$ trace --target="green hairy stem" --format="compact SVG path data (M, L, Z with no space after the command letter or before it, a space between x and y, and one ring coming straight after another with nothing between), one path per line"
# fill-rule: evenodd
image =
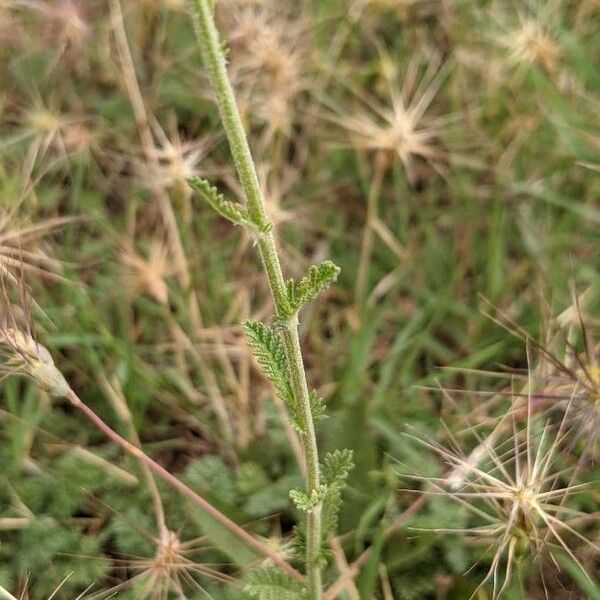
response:
M301 436L305 467L307 498L315 498L315 503L307 512L306 549L306 575L308 592L312 600L322 599L320 555L322 538L321 517L322 503L320 499L321 488L319 458L309 392L306 379L298 331L298 310L291 306L287 287L283 275L273 232L265 206L256 171L231 84L228 77L223 49L214 20L212 3L208 0L191 0L196 14L196 28L202 57L215 94L219 110L235 165L247 202L247 216L254 225L261 259L268 279L283 340L289 373L291 389L302 427Z

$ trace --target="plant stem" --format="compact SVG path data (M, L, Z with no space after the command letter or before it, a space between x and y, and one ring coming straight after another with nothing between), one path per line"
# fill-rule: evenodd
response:
M309 497L313 491L318 492L320 484L320 474L318 450L314 425L311 409L298 332L298 320L297 316L292 320L288 320L283 331L283 338L290 371L294 395L301 408L304 433L301 437L305 467L306 487ZM308 588L314 600L321 600L323 591L322 587L320 562L321 538L321 503L307 512L306 570Z
M249 214L257 224L264 226L264 232L258 235L258 247L269 284L278 317L286 316L283 328L283 336L295 402L300 408L305 427L302 443L306 475L306 490L309 496L319 492L320 476L318 450L298 332L298 316L288 317L288 297L273 232L267 227L269 220L253 160L227 71L224 53L214 21L212 3L208 0L192 0L196 15L195 25L203 60L209 76L238 175L245 194ZM307 539L306 570L308 590L312 600L320 600L322 596L322 586L319 559L321 544L321 505L319 504L307 515Z
M302 576L276 553L272 551L202 497L143 452L139 447L134 445L121 436L108 425L70 389L67 396L70 403L86 416L89 420L111 440L131 455L143 463L152 471L180 493L188 498L214 519L237 536L251 548L264 557L269 559L284 572L297 580L302 580Z

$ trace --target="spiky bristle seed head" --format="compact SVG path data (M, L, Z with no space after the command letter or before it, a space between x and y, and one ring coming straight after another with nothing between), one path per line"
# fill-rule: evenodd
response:
M449 157L441 141L446 130L455 117L450 114L439 114L432 106L449 71L449 63L443 64L439 55L429 56L422 77L417 76L422 59L421 55L414 55L402 78L402 86L396 69L388 69L389 61L383 61L383 80L387 100L383 104L377 95L366 94L351 84L347 85L359 101L356 110L346 108L341 112L339 107L330 105L332 112L328 118L345 130L351 146L357 149L373 153L378 164L383 165L387 168L396 163L402 164L409 182L416 183L419 163L425 163L442 175Z
M424 492L447 497L456 501L468 511L475 522L475 526L460 529L444 528L435 531L448 533L454 531L487 540L493 555L490 568L478 589L489 582L493 583L492 599L500 598L510 583L516 564L527 557L538 556L554 547L560 547L586 576L585 569L567 542L567 536L582 541L595 552L600 552L600 548L576 529L578 520L584 515L568 506L567 501L575 493L589 485L573 483L575 468L565 469L562 461L568 417L566 413L556 430L547 423L541 426L529 413L526 426L518 427L516 423L517 411L510 419L515 419L512 427L509 418L502 419L493 431L484 440L477 436L478 446L468 454L464 450L425 440L416 435L411 437L433 451L452 468L449 476L441 478L408 475L413 479L429 482L432 488Z

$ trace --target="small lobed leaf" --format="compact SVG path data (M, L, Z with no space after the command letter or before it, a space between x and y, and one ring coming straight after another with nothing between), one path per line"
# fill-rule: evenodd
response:
M295 489L290 490L289 494L297 509L307 512L310 511L320 503L326 491L325 486L321 486L320 491L314 490L310 495L303 490Z
M304 491L295 489L290 492L290 496L299 510L308 511L312 510L317 504L322 503L322 539L326 540L336 533L338 524L338 515L342 502L342 494L348 476L353 466L353 454L351 450L335 450L335 451L326 455L321 466L322 483L318 492L309 496ZM306 547L306 536L304 528L295 527L294 532L296 554L300 557L304 555ZM329 561L331 557L326 548L322 547L320 553L320 562L325 566Z
M292 389L290 384L288 367L283 342L275 330L261 322L245 321L242 325L249 344L257 361L264 372L273 384L279 396L294 414L295 406Z
M307 548L306 547L306 539L305 524L302 526L295 526L293 529L293 548L294 554L300 562L305 562ZM322 546L319 553L318 562L322 567L326 567L331 560L333 554L330 549L325 546Z
M331 261L326 260L322 262L311 266L307 275L298 282L292 279L286 283L289 303L292 311L296 312L305 304L313 300L322 292L335 282L341 269Z
M290 414L289 416L291 425L298 433L302 435L306 434L306 427L304 423L304 418L300 411L294 406L290 409Z
M236 225L242 225L256 230L257 226L251 218L247 210L243 206L238 203L225 200L224 196L207 180L199 177L193 177L188 179L189 184L216 212Z
M324 538L325 540L327 536L336 534L338 523L338 515L342 500L341 499L342 492L346 484L347 478L353 466L353 454L351 450L345 449L335 451L326 455L321 466L321 471L325 487L325 491L323 495L323 506L322 519Z
M330 453L327 453L324 458L321 471L324 480L328 486L340 485L344 485L347 478L354 465L353 460L353 454L352 450L346 449L338 449Z
M326 411L326 406L321 397L319 397L315 390L312 390L309 397L312 417L315 423L327 418Z
M297 525L293 526L293 535L292 539L294 556L301 562L305 562L306 554L307 550L306 531L305 523Z
M250 572L248 578L248 582L245 588L245 592L251 596L260 600L305 600L307 597L304 587L298 582L274 567L268 567Z

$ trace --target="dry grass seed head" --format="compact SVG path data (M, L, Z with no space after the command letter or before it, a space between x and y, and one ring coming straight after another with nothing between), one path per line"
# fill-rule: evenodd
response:
M288 165L282 173L275 172L268 164L263 163L258 166L259 183L263 192L269 215L276 227L286 223L293 223L297 226L310 227L310 220L306 218L305 205L299 202L293 207L294 189L300 178L300 172Z
M0 209L0 276L13 286L18 286L20 273L52 280L60 280L62 267L60 261L50 256L42 247L41 242L44 237L58 231L65 225L76 220L70 217L55 217L33 223L29 222L23 222L19 217L19 210L22 204L23 200L12 201L12 207ZM31 188L27 188L20 197L24 198L30 194Z
M505 314L499 311L491 318L509 332L527 345L530 355L528 374L497 374L506 377L520 377L528 382L528 390L536 411L546 414L557 410L569 412L569 425L572 433L570 451L579 455L581 462L597 455L597 441L600 428L600 375L599 362L600 346L593 340L593 330L597 323L586 312L586 307L593 297L595 288L590 287L579 295L573 289L571 305L553 320L554 325L547 332L547 340L540 342L533 340L528 333ZM577 347L578 340L583 347L583 351Z
M51 22L55 43L58 42L58 46L63 52L70 47L79 49L85 41L91 35L90 27L86 19L85 10L85 3L80 0L52 0L54 1L28 3L38 9L45 19Z
M584 459L589 452L594 459L597 454L597 441L600 430L600 344L594 341L593 330L594 321L586 312L586 307L593 297L594 288L590 287L579 295L573 289L571 305L560 314L556 320L558 331L552 343L557 349L545 346L538 349L539 363L534 373L539 392L540 401L549 406L566 406L572 402L574 406L571 422L575 435L574 442L585 441L581 454ZM577 337L583 345L583 352L576 347Z
M19 131L4 142L6 145L28 139L32 141L32 145L37 149L36 156L43 155L53 146L62 156L66 156L66 149L62 140L62 132L71 120L61 109L59 103L55 100L50 100L47 104L38 95L34 94L33 102L23 110L19 120L20 127Z
M155 548L155 554L149 559L137 558L111 559L116 571L122 571L130 577L110 588L91 595L88 600L108 600L127 590L133 590L137 599L144 600L167 600L174 596L178 598L212 598L202 585L200 577L224 584L235 584L236 580L207 564L199 562L192 556L206 549L203 538L186 541L181 541L178 533L166 529L157 537L150 536L145 532L139 532L150 538Z
M165 305L168 301L168 289L166 279L175 273L167 244L159 239L153 239L150 244L147 257L142 256L136 252L132 244L128 243L124 245L120 253L120 260L125 268L124 279L127 288L132 295L138 292L146 294L160 304Z
M425 69L420 76L422 59L420 55L413 56L406 69L400 86L396 65L387 56L382 59L382 74L389 101L384 104L376 97L352 85L348 86L360 105L354 110L344 108L342 112L332 101L328 101L333 115L329 118L348 132L351 145L360 150L371 151L387 157L388 162L398 160L403 166L410 182L415 183L418 161L425 162L442 175L448 156L441 143L441 138L446 128L453 119L452 115L434 114L432 104L448 74L449 63L443 64L439 55L433 54L427 59Z
M449 476L441 478L410 477L427 483L428 487L423 493L440 495L451 499L462 505L474 521L474 526L459 530L448 528L435 530L446 533L458 533L485 542L491 555L491 562L488 572L477 589L489 583L493 586L493 598L499 598L510 584L517 566L528 556L537 560L557 549L565 553L586 573L569 542L573 540L583 543L597 553L600 549L575 528L575 521L587 520L590 516L569 506L570 498L588 485L574 483L575 465L565 467L563 452L570 434L568 409L558 426L536 420L531 410L532 398L528 398L525 424L520 422L523 416L521 397L517 396L512 402L519 410L512 410L500 419L494 430L484 437L472 429L477 444L471 452L464 451L462 445L450 434L451 443L446 445L411 434L411 437L438 455L451 470Z
M31 303L24 281L20 279L20 310L12 304L6 284L6 279L2 278L0 293L0 377L3 378L13 374L28 376L44 391L55 397L66 397L70 389L64 377L55 364L49 351L34 338L30 310Z
M136 165L137 176L143 186L149 187L153 190L160 189L173 190L180 197L190 198L192 192L186 181L190 178L200 175L199 165L208 153L215 141L211 138L205 137L194 140L183 140L174 118L170 118L168 133L159 125L157 121L153 121L152 131L157 142L153 148L155 164L149 165L146 158L140 158Z
M227 16L232 20L227 27L231 56L231 76L240 95L248 117L265 128L262 136L267 140L272 140L278 133L288 138L298 117L298 100L302 93L310 89L311 50L308 42L310 38L310 23L307 18L294 12L289 4L275 0L264 2L232 2Z
M47 158L50 162L59 161L67 161L70 157L77 156L88 157L97 146L99 132L90 124L90 120L84 115L74 112L70 113L63 110L60 101L55 98L51 98L44 102L37 91L32 91L33 98L29 105L21 108L18 114L10 115L9 119L15 126L12 133L4 138L0 144L0 148L22 144L27 144L27 162L31 169L42 159Z
M521 75L532 66L539 67L552 75L557 72L563 52L557 33L558 6L557 2L549 2L541 5L529 3L515 11L510 9L510 17L506 14L493 14L495 25L493 37L495 44L505 51L505 55L508 63L516 67Z
M80 61L84 54L84 45L91 36L91 27L88 21L87 8L93 3L83 0L11 0L7 3L15 12L22 11L26 14L30 12L39 17L40 27L36 28L36 39L27 41L28 50L41 42L55 55L49 64L49 68L53 67L60 61L72 64Z

